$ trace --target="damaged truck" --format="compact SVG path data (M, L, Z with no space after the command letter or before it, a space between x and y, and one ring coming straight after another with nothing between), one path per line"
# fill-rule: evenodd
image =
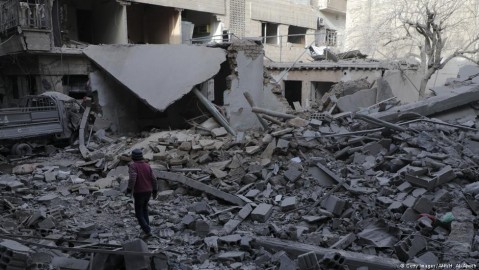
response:
M83 114L87 111L78 101L66 95L56 92L47 92L40 95L31 96L27 96L22 99L19 107L0 109L0 152L17 156L26 156L31 155L36 147L46 145L52 143L72 143L77 139Z

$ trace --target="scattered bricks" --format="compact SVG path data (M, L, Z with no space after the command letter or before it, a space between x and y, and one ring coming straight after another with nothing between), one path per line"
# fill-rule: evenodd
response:
M208 235L210 231L210 224L207 222L203 220L197 220L195 224L195 229L197 233L200 237L204 237Z
M447 166L445 167L444 167L440 170L432 174L432 175L436 180L436 185L442 185L456 178L456 176L451 166Z
M431 219L425 216L423 216L417 220L417 223L415 227L416 230L423 235L429 235L432 231L433 230L432 221Z
M241 224L242 220L236 219L230 219L223 227L223 231L227 234L231 233L232 232Z
M212 136L216 138L217 137L222 137L227 135L228 133L224 127L218 127L220 128L216 128L211 130Z
M354 242L357 238L355 234L354 233L350 233L344 236L334 244L329 248L335 249L337 249L341 250L345 249Z
M33 176L33 180L36 181L41 181L45 180L45 178L44 174L36 174Z
M300 178L301 174L301 173L298 169L294 168L291 168L286 171L285 170L284 174L283 174L286 179L291 182L294 182Z
M284 151L286 151L288 149L289 145L289 141L283 139L279 139L277 143L277 148L282 149Z
M250 215L253 210L251 204L246 204L238 213L238 217L242 218L240 219L245 219Z
M421 196L427 192L427 190L423 188L417 188L413 190L412 195L413 196L417 198Z
M426 241L424 237L420 235L410 235L397 243L394 247L397 256L401 261L405 262L409 260L418 254L418 253L426 248Z
M402 212L404 208L402 202L397 201L393 201L393 202L390 206L389 204L388 210L389 210L393 213L402 213Z
M245 175L244 176L242 180L244 184L246 184L255 183L258 178L258 177L251 173L249 173Z
M178 148L179 150L189 152L192 148L192 143L187 141L183 142L182 142Z
M415 205L417 198L413 196L409 195L411 196L408 196L404 199L402 203L405 207L410 208L411 208Z
M147 256L135 255L124 255L125 263L125 269L128 270L150 269L150 261ZM124 251L131 251L136 252L149 253L148 247L146 243L139 239L137 239L123 244Z
M393 203L393 200L388 197L382 196L376 198L376 202L378 205L379 206L383 208L386 208Z
M320 264L328 269L342 269L345 261L345 258L339 253L327 253L329 254L325 254L323 258L321 259Z
M44 175L46 183L47 182L51 182L55 181L58 173L56 172L46 172Z
M297 202L296 197L292 196L294 197L287 197L282 201L280 206L282 211L289 211L295 209L297 206Z
M195 219L192 215L188 214L184 216L181 221L181 224L184 224L187 228L192 229L193 229L193 228L195 224Z
M233 246L234 245L239 245L242 237L238 234L235 234L231 235L223 236L218 239L218 243L221 245Z
M412 208L418 212L421 213L431 213L433 209L433 203L428 199L424 197L422 197L417 200Z
M420 176L422 177L415 176L408 174L405 175L405 180L412 184L413 185L425 188L428 190L429 190L433 189L436 185L437 179L426 176Z
M44 229L46 230L50 229L55 228L55 224L52 219L53 218L47 218L45 219L39 223L38 222L38 226L40 229Z
M434 197L432 201L432 202L436 204L437 203L445 203L450 202L451 198L452 200L452 196L447 190L443 189L439 189L434 195Z
M160 201L166 201L172 198L173 198L174 194L174 190L165 190L160 192L159 192L156 199Z
M254 199L261 191L257 189L253 189L249 191L245 196L246 197L250 199Z
M245 254L247 253L240 251L231 251L229 252L225 252L221 254L218 256L218 260L223 261L243 261L245 258Z
M413 262L417 264L424 265L437 265L439 262L439 260L435 254L429 251L420 256L413 259Z
M208 237L204 238L204 242L206 245L208 252L213 253L218 253L219 248L218 245L218 237L216 236L210 236L212 237Z
M52 266L56 268L57 269L61 269L80 270L87 270L90 262L88 260L84 260L72 258L55 256L51 262ZM141 268L137 268L135 269L139 269ZM129 268L132 269L134 268ZM144 268L147 269L149 268Z
M321 207L334 214L338 216L340 216L344 210L347 202L333 195L331 195L321 203Z
M411 208L407 208L404 212L402 216L401 217L401 221L406 222L415 222L419 217L419 213L415 211L415 210Z
M202 201L200 202L195 203L191 206L191 210L198 214L209 214L210 211L208 203L204 201Z
M251 214L251 218L254 220L261 222L266 222L269 218L271 215L273 210L273 206L269 204L261 203L255 208Z
M80 195L89 195L90 193L89 189L86 187L81 187L78 191Z
M402 192L406 192L412 189L412 185L408 182L403 182L402 184L397 187L398 191Z
M259 146L249 146L245 148L245 152L250 155L251 155L255 154L261 150L261 147Z
M240 248L243 250L249 250L247 251L251 250L251 243L253 240L253 238L249 236L243 236L241 239L240 244Z
M298 260L298 266L300 270L316 270L320 268L319 262L315 253L313 252L308 252L310 253L303 254L299 256L298 257L297 262Z

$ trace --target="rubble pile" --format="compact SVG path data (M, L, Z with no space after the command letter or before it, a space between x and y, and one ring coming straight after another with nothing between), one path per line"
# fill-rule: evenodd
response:
M79 153L63 151L47 159L37 158L34 163L24 161L1 175L0 269L106 269L237 269L393 269L406 262L427 265L442 263L471 265L479 262L478 243L476 233L478 206L475 197L478 193L479 136L475 120L466 126L423 117L414 121L391 123L369 116L307 112L275 115L281 121L269 121L269 130L240 132L233 137L212 121L190 130L152 132L143 138L109 138L101 130L88 146L91 153L88 161L81 160ZM139 230L133 212L132 198L125 195L128 179L128 155L133 148L143 148L145 158L149 159L157 177L160 191L157 198L150 202L150 216L154 236L143 240L138 239Z

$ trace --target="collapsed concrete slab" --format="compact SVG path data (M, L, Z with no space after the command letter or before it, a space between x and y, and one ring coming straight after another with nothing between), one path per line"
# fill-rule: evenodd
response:
M476 85L472 86L467 86L455 89L453 89L450 93L439 96L432 97L427 99L393 108L387 111L371 114L372 117L378 118L383 120L392 122L398 120L400 114L405 113L417 113L426 116L431 115L462 106L479 100L479 86Z
M101 68L130 90L147 104L156 110L163 111L170 105L191 91L194 86L204 82L211 78L219 72L220 66L226 59L226 54L223 49L184 45L93 45L83 50L84 54Z

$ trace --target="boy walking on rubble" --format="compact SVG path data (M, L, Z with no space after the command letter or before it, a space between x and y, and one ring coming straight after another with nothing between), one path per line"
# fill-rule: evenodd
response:
M133 191L135 214L140 226L143 231L143 237L147 237L151 236L151 229L149 225L148 204L152 194L155 199L158 191L156 179L149 164L144 160L142 150L138 149L134 149L132 152L131 157L133 161L129 165L129 182L127 192L129 195Z

